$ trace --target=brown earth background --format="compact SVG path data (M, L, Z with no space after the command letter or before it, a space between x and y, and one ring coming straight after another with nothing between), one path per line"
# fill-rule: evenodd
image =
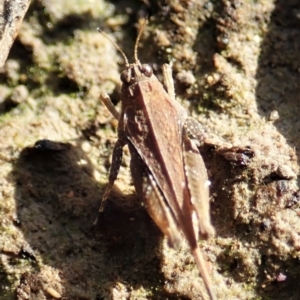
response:
M101 220L96 228L92 226L107 179L111 154L116 138L117 123L99 100L99 93L107 91L119 109L120 72L125 64L113 44L95 30L99 25L124 51L132 62L134 42L143 17L148 16L149 21L139 45L139 57L142 62L150 63L160 78L162 63L172 63L177 100L212 134L212 140L201 148L211 182L211 216L217 233L216 238L199 242L207 262L218 299L275 299L300 300L300 215L298 179L299 173L298 160L300 152L300 2L295 0L251 0L229 1L177 0L153 1L149 0L107 1L36 0L31 3L5 65L0 72L0 299L208 299L200 276L186 244L177 251L171 250L135 195L129 170L129 154L126 148L120 174Z

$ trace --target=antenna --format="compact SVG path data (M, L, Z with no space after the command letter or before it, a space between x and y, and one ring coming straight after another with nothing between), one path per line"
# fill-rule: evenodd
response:
M129 63L127 58L125 54L119 46L104 32L100 29L100 26L99 28L98 26L97 31L100 33L111 42L122 55L124 59L126 66L127 68L129 65ZM143 30L144 25L142 28Z
M137 56L138 44L139 42L143 32L146 24L147 22L147 18L145 18L144 20L143 18L142 26L140 30L139 31L135 44L134 51L134 55L135 63L139 63L138 54Z

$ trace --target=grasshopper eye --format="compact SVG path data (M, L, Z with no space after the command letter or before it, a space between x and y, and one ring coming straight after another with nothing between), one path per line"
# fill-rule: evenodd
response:
M152 76L153 72L153 70L151 66L147 64L143 64L141 67L141 71L145 76L150 77Z
M131 80L131 72L129 70L125 70L121 73L120 77L121 81L125 84L129 84Z

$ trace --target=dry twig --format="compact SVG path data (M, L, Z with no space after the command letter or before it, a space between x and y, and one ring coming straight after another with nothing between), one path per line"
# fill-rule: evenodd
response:
M17 35L21 24L30 3L30 0L4 0L3 3L0 3L0 68L3 67L15 38Z

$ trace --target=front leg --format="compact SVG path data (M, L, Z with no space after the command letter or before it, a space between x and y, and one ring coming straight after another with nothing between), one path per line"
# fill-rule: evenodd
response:
M100 98L103 103L113 116L118 120L119 120L120 116L120 114L115 108L110 98L107 93L102 93L100 96Z
M175 100L175 92L174 83L172 75L172 69L170 65L168 64L164 64L162 67L163 75L164 79L164 83L166 87L167 91L167 92L172 100Z

